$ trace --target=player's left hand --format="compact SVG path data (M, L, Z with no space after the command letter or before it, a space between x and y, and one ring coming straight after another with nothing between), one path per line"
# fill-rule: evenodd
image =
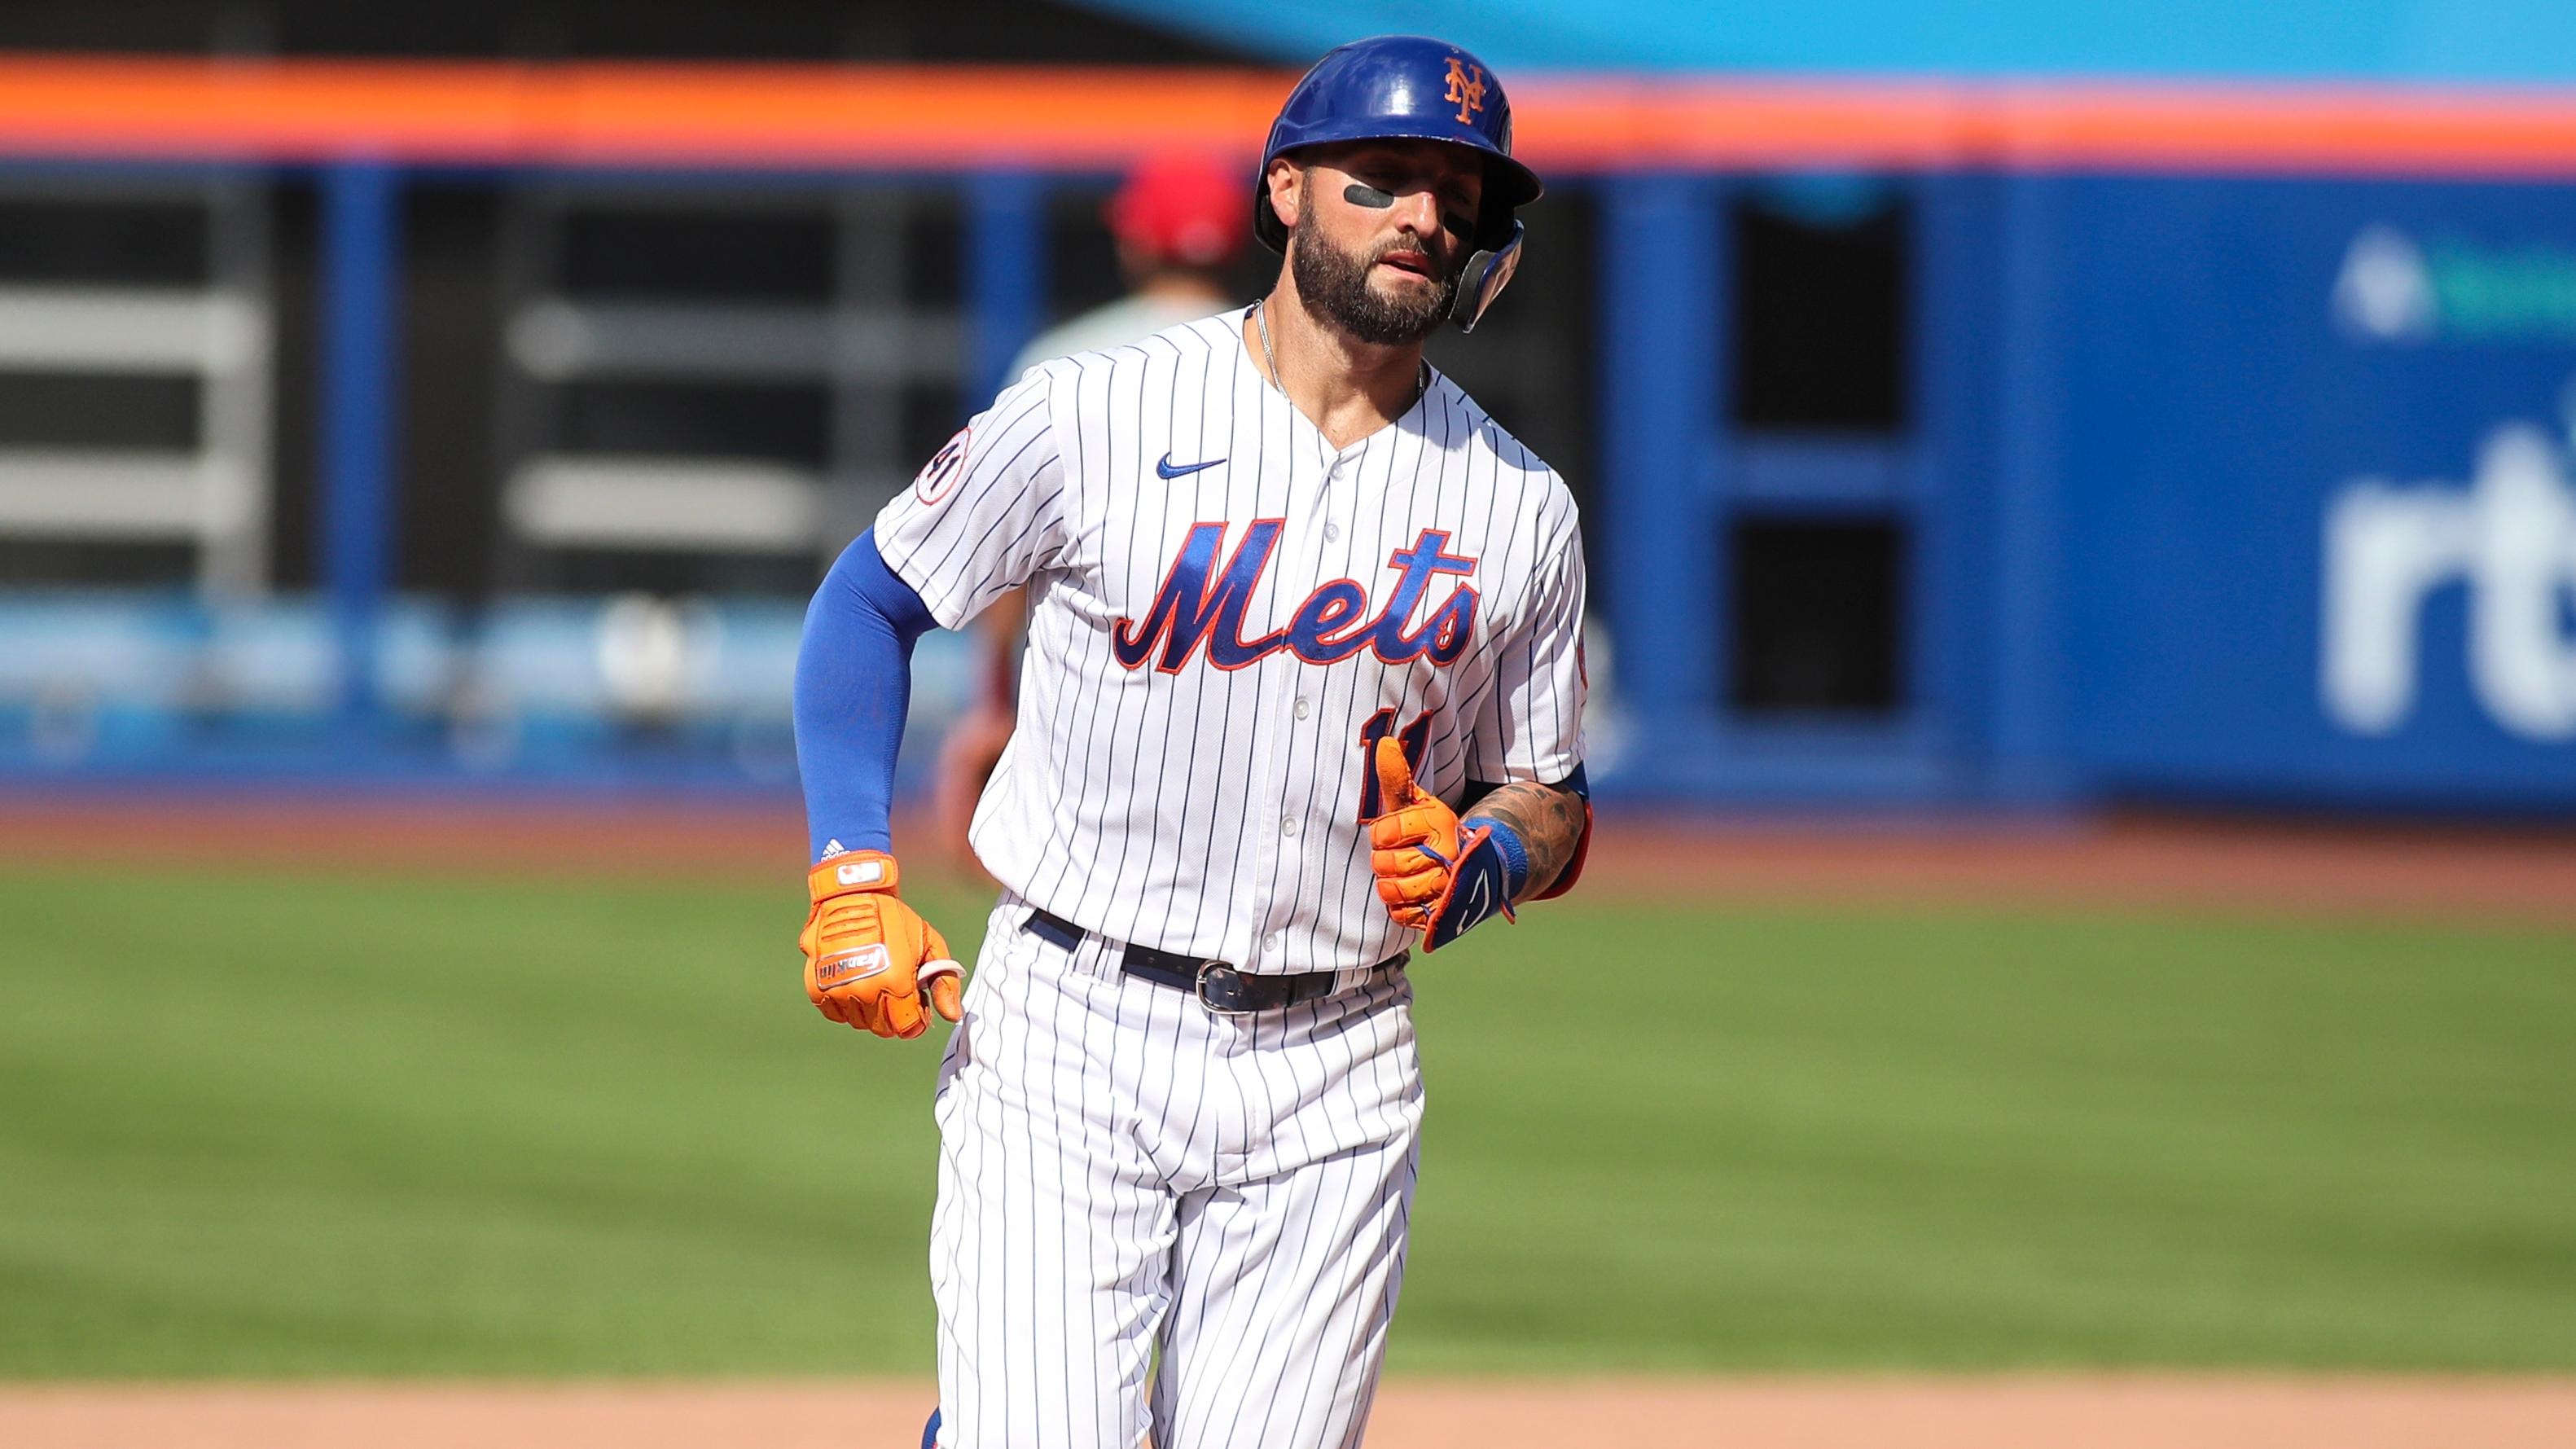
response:
M1384 812L1371 823L1371 862L1379 896L1398 924L1424 931L1422 947L1427 955L1497 913L1514 920L1505 860L1484 826L1465 827L1448 804L1418 788L1399 741L1384 737L1377 742L1372 763L1378 777Z
M963 971L941 934L895 894L899 873L892 857L877 851L858 851L828 858L809 872L811 908L798 942L806 957L805 979L809 998L826 1017L889 1038L916 1038L927 1029L926 1007L952 1023L962 1018Z

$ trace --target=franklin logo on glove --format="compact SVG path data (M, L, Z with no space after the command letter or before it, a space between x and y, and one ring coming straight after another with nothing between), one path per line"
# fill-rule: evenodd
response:
M864 946L850 956L818 963L815 974L817 982L827 989L878 974L890 968L892 964L890 954L883 944Z

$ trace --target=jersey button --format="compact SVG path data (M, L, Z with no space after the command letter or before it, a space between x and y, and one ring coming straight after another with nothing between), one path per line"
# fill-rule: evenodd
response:
M1294 838L1298 833L1298 821L1293 817L1283 817L1281 827L1283 837Z
M1323 536L1327 542L1337 541L1340 536L1340 530L1337 523L1328 521L1325 525L1323 531Z
M1311 707L1309 698L1300 695L1294 702L1293 711L1294 717L1301 720L1308 718L1311 712Z
M1272 933L1265 939L1264 946L1265 950L1275 954L1280 948L1281 936L1277 933Z

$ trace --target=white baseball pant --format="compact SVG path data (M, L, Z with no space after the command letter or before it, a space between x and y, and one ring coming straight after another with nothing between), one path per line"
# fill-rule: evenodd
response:
M1071 951L1023 928L1030 908L1006 890L996 909L940 1073L936 1112L942 1143L931 1251L943 1423L938 1443L960 1449L1137 1449L1151 1432L1157 1449L1311 1449L1360 1443L1400 1285L1423 1099L1411 1017L1411 987L1400 969L1323 1000L1244 1017L1213 1014L1193 994L1123 974L1121 944L1088 935Z

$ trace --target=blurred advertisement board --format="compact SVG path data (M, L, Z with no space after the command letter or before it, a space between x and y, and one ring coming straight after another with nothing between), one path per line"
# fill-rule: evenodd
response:
M2061 468L2071 746L2111 791L2540 808L2576 806L2576 196L2576 188L2496 184L2128 178L2057 180L2024 217L2057 237L2031 302L2057 318L2059 396L2019 415Z

